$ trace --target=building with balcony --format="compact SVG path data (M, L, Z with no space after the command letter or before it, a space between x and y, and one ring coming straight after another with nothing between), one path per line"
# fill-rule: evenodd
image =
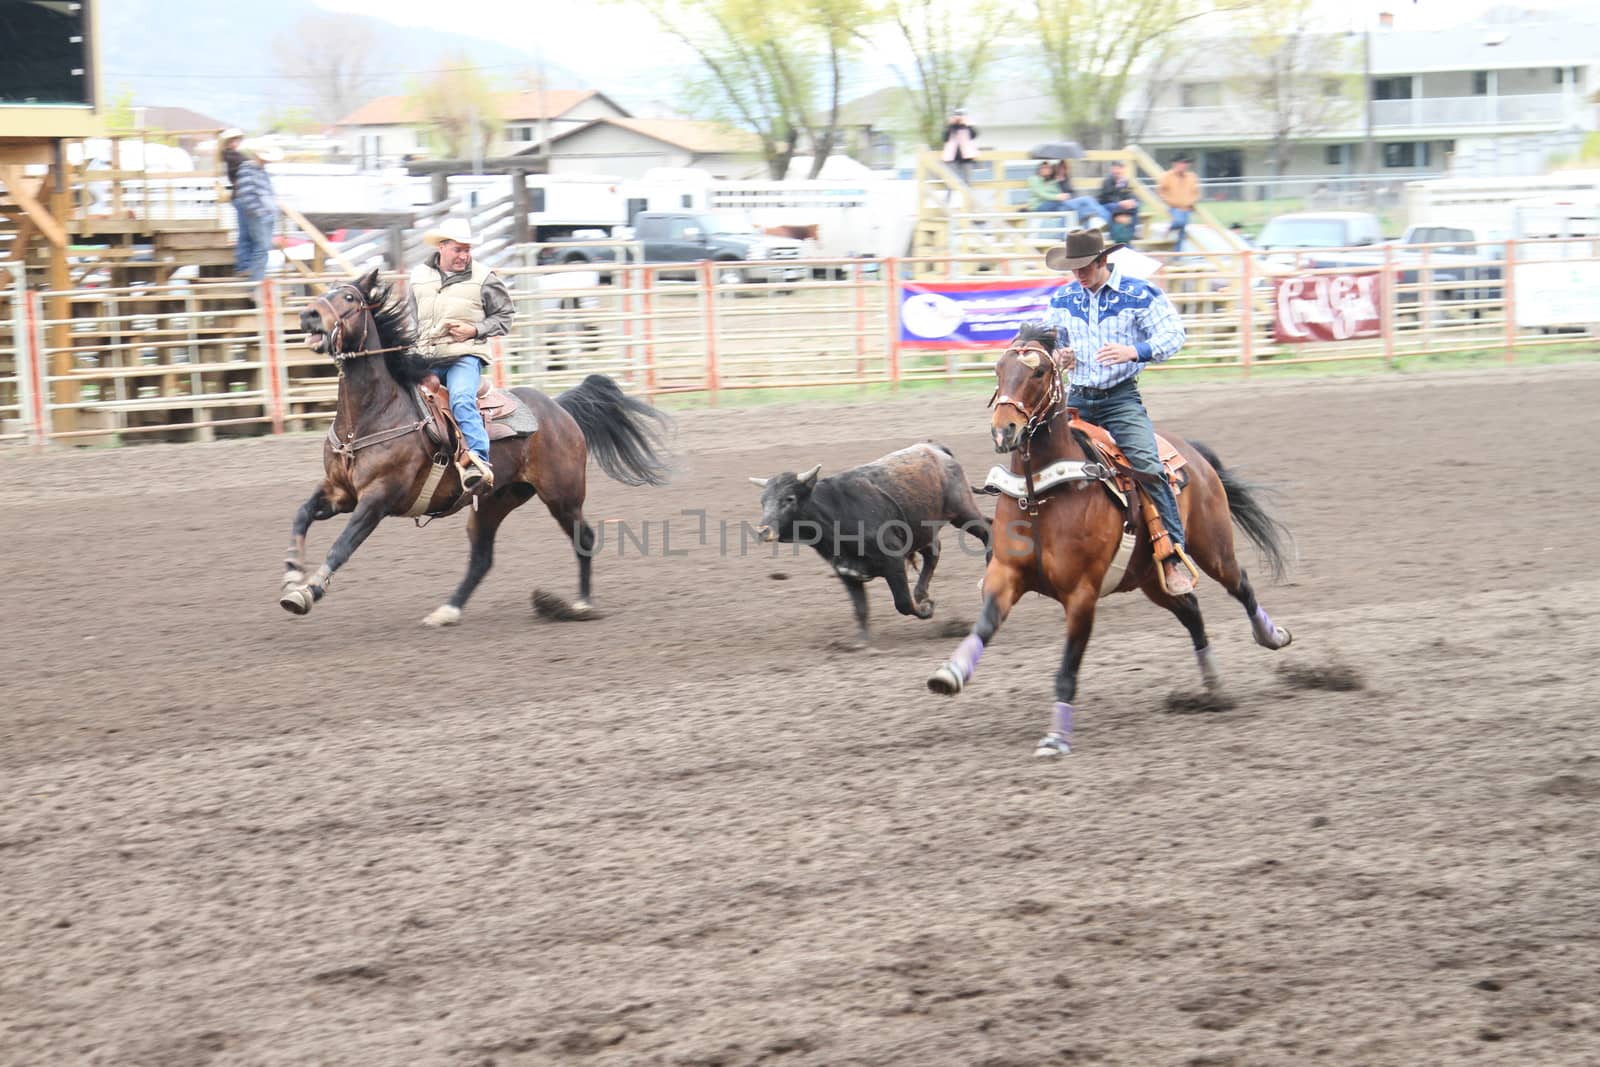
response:
M1553 156L1573 151L1586 133L1597 129L1593 97L1600 82L1600 21L1563 20L1468 26L1425 32L1375 29L1370 32L1320 35L1305 42L1315 65L1302 64L1299 96L1306 98L1295 113L1274 105L1237 41L1196 41L1180 75L1127 102L1123 115L1128 137L1165 162L1181 149L1189 152L1207 182L1255 179L1280 173L1287 177L1334 180L1366 173L1399 181L1427 175L1514 176L1545 172ZM1282 129L1293 130L1281 163L1272 157ZM1368 126L1373 147L1367 163Z

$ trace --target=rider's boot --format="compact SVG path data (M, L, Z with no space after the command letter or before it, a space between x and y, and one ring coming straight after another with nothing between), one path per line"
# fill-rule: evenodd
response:
M1168 594L1176 598L1194 593L1197 587L1194 575L1180 548L1161 562L1163 584Z
M462 474L463 489L468 492L482 491L489 492L494 488L494 473L491 465L475 453L469 451L466 455L466 462Z

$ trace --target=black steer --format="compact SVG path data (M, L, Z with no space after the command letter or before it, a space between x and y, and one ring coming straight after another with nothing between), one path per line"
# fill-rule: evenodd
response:
M940 555L939 531L946 522L977 538L989 550L991 522L980 513L961 466L943 445L917 444L838 474L819 479L820 465L800 475L791 472L749 480L763 487L761 536L767 541L808 544L829 562L848 590L856 616L860 642L868 640L866 582L878 576L886 580L899 613L926 619L934 613L927 589ZM914 591L908 587L907 568L911 554L920 553L922 562Z

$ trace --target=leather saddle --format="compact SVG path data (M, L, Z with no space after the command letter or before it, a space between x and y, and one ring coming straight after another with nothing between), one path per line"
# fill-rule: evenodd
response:
M1125 493L1131 492L1138 482L1145 480L1147 476L1135 471L1109 431L1079 418L1075 409L1069 412L1069 425L1072 430L1082 433L1095 448L1103 462L1112 468L1119 486ZM1167 439L1156 433L1157 449L1164 473L1175 494L1179 493L1188 484L1187 460Z
M1099 455L1103 463L1111 468L1124 505L1129 513L1126 528L1131 528L1133 510L1138 508L1149 530L1154 559L1165 560L1176 552L1192 573L1198 574L1193 564L1176 549L1157 513L1146 487L1154 476L1135 471L1109 431L1081 419L1075 409L1068 411L1069 427L1087 439ZM1187 460L1166 438L1156 434L1157 450L1165 475L1176 497L1188 483ZM1165 589L1165 575L1160 578Z
M506 391L493 388L485 381L480 384L477 401L490 441L532 435L538 428L537 418L519 397ZM436 374L430 373L418 385L418 402L425 419L424 428L429 437L436 445L453 447L457 455L465 451L463 436L450 409L449 390Z

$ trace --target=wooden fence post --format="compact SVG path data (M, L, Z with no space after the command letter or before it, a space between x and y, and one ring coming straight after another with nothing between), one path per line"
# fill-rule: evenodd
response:
M703 296L703 327L706 351L705 382L709 404L715 407L720 386L717 347L715 272L713 261L703 259L700 264L701 285Z
M633 268L643 276L640 286L641 292L643 351L646 398L653 402L657 392L657 386L653 339L653 272L649 266L637 266Z
M1515 362L1517 330L1516 317L1515 280L1517 253L1516 241L1508 238L1505 243L1505 254L1502 285L1505 340L1505 362L1511 363Z
M1395 360L1395 316L1398 299L1398 275L1395 269L1394 250L1393 245L1385 244L1381 281L1382 304L1381 313L1383 352L1386 363L1392 367Z
M882 261L887 305L887 337L889 368L889 377L892 388L898 389L901 381L901 357L897 261L895 257L889 257Z
M278 343L279 319L277 285L276 281L268 279L261 282L261 299L259 310L261 321L261 340L264 358L264 371L269 400L268 408L273 434L284 433L285 420L281 356Z
M1253 251L1245 248L1239 254L1240 269L1239 274L1240 283L1239 294L1240 308L1239 312L1240 354L1243 376L1248 377L1252 368L1254 343L1253 328Z
M50 415L44 380L46 357L42 339L43 298L37 291L25 294L24 333L20 339L18 354L23 364L19 369L26 377L32 412L31 428L35 450L42 450L48 441L51 429Z

